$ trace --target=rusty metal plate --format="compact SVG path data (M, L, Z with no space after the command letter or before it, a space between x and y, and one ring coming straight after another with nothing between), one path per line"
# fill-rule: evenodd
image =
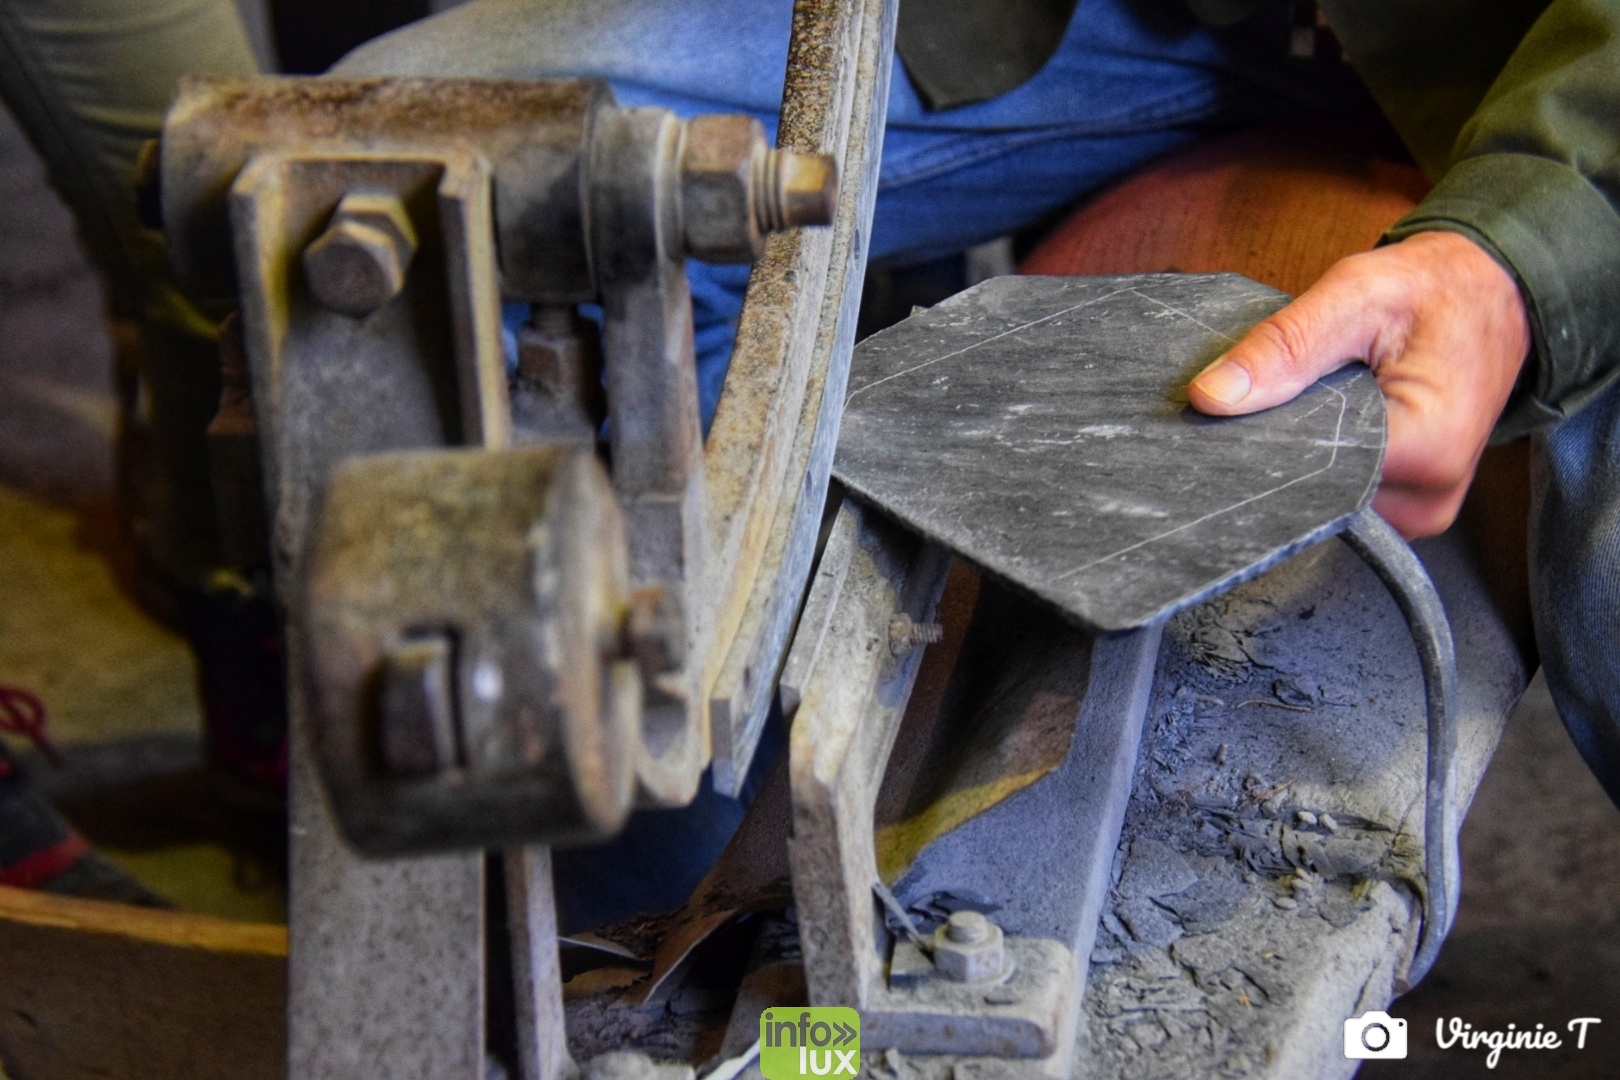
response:
M1369 502L1379 476L1385 439L1383 402L1372 374L1359 364L1329 376L1288 404L1246 418L1207 418L1186 405L1185 384L1247 329L1288 302L1286 295L1236 275L1163 274L1073 278L1007 277L992 279L864 341L856 350L834 472L851 491L978 565L1053 604L1090 630L1117 631L1148 624L1257 574L1302 547L1339 529L1345 518Z

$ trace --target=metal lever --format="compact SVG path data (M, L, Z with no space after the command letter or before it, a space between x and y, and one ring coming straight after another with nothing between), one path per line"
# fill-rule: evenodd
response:
M1398 987L1402 992L1417 984L1430 971L1457 912L1461 872L1454 804L1457 741L1455 648L1449 623L1439 595L1419 559L1397 532L1369 506L1353 514L1341 536L1379 576L1398 604L1410 628L1417 648L1426 690L1427 726L1427 759L1425 793L1423 919L1418 948Z

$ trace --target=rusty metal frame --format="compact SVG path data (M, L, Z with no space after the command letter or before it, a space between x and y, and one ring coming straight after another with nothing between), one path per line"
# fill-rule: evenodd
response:
M289 784L291 850L289 1075L310 1079L361 1075L379 1061L389 1074L472 1076L484 1067L484 858L478 853L381 862L362 860L343 843L324 797L311 746L307 687L298 670L289 678L289 711L293 721ZM438 274L415 275L397 304L383 315L392 332L373 327L375 348L363 351L385 372L393 355L449 353L461 384L505 390L493 269L488 173L474 158L414 163L351 157L265 155L244 170L231 189L230 204L238 245L243 317L264 442L277 449L265 458L287 474L267 477L277 528L272 545L281 581L299 581L313 506L309 476L324 476L355 433L331 430L323 440L288 428L280 405L321 382L320 357L302 353L288 305L298 305L275 270L300 250L321 215L313 195L323 190L332 202L361 175L373 186L436 201L439 232L464 231L464 266ZM433 391L422 386L414 422L399 422L385 436L393 447L442 445L452 437L431 406ZM462 416L463 433L485 446L503 444L505 434L496 409ZM445 340L421 341L430 324L404 315L411 305L439 311ZM297 619L289 620L289 655L300 656ZM301 189L287 180L296 171L309 186ZM313 319L341 318L315 311Z
M483 853L363 860L343 840L316 763L323 744L310 719L325 682L311 675L308 586L318 512L333 472L352 456L453 447L508 453L513 437L499 323L500 293L565 307L601 295L612 408L614 497L626 523L631 584L663 586L684 625L684 656L647 683L644 736L633 749L640 802L667 806L689 801L712 760L718 788L735 792L749 766L807 578L838 429L874 205L897 0L798 0L795 9L778 146L833 156L844 179L831 230L797 230L770 238L749 284L733 363L709 440L699 442L683 259L693 242L664 182L684 153L684 128L661 110L610 110L592 84L503 84L470 80L321 80L259 84L193 83L170 116L163 145L163 216L177 260L195 286L238 293L273 528L270 556L289 611L292 837L290 1074L303 1080L374 1075L472 1080L484 1072L485 882ZM525 1080L553 1080L574 1070L564 1042L548 849L534 846L505 855ZM568 175L590 192L591 220L563 211L536 226L514 210L568 189ZM355 280L348 252L371 243L373 278ZM772 205L760 230L793 223L793 211Z
M804 588L827 484L852 342L875 193L896 10L896 0L802 0L796 6L779 146L834 154L844 179L833 228L773 236L750 282L738 343L720 409L692 482L672 485L630 477L621 497L633 536L640 510L658 519L656 533L684 536L683 550L707 556L687 577L688 681L669 696L692 699L683 721L695 727L667 759L638 765L643 801L666 805L689 799L712 757L719 788L734 791L747 769ZM404 1075L470 1080L484 1073L484 875L482 854L362 861L342 843L314 766L304 678L292 673L295 726L291 772L293 862L290 1075L303 1079ZM460 399L483 407L460 420L461 431L428 433L416 445L458 442L495 447L508 443L498 339L496 244L499 223L489 220L489 171L473 156L452 163L423 159L424 176L440 177L439 243L474 253L467 266L452 266L443 287L454 303L441 320L456 356ZM548 849L528 847L505 857L525 1080L551 1080L573 1072L563 1037ZM284 212L288 186L275 184L278 169L330 168L336 174L404 168L400 146L380 148L389 161L260 161L237 181L233 207L237 257L214 262L249 269L277 264L255 248L278 241L265 227ZM255 299L287 296L285 280L242 281L247 338L260 352L281 350L290 341L287 314ZM274 427L286 366L281 355L250 356L269 465L303 452ZM274 543L279 578L297 582L313 511L294 490ZM683 318L659 305L650 332L667 340L679 370ZM656 553L632 551L633 570L657 578ZM273 504L288 496L288 486L269 476ZM621 298L627 316L637 304L635 280ZM181 222L181 241L212 237ZM295 241L309 242L307 223Z
M833 524L781 684L798 702L790 743L793 834L788 846L810 1002L860 1009L863 1045L990 1067L999 1075L1032 1079L1068 1076L1076 1039L1083 968L1070 943L1034 937L1006 937L1007 973L991 985L960 982L935 974L933 962L912 941L893 939L880 912L880 897L889 897L878 873L874 834L875 801L920 667L922 649L896 657L889 643L895 618L930 623L944 588L950 554L846 501ZM1159 631L1153 627L1098 648L1111 654L1093 668L1092 708L1075 722L1105 730L1101 757L1118 765L1074 825L1097 843L1089 863L1106 867L1113 853L1141 730ZM1107 883L1091 882L1093 923Z

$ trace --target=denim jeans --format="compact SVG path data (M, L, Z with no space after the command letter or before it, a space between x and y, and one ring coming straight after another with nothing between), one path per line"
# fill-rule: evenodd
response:
M1576 746L1613 801L1620 806L1620 663L1615 652L1620 644L1620 392L1612 388L1575 415L1534 437L1532 448L1532 508L1530 522L1530 586L1536 636L1546 680L1559 713Z
M1031 81L991 101L936 113L927 112L897 60L892 84L870 256L878 264L916 263L947 255L1044 219L1120 174L1213 128L1263 122L1306 107L1351 104L1356 92L1313 62L1287 56L1287 4L1238 26L1215 31L1195 23L1182 0L1085 0L1054 57ZM350 75L423 74L510 77L596 76L610 81L621 104L665 106L686 117L702 111L751 112L774 134L791 24L792 0L685 0L677 4L630 0L477 0L363 45L332 69ZM701 398L706 423L719 397L747 275L746 267L690 264Z

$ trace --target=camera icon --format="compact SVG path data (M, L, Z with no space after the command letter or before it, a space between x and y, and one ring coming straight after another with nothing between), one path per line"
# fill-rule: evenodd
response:
M1393 1018L1385 1012L1373 1010L1344 1022L1344 1056L1349 1059L1405 1059L1407 1055L1408 1032L1406 1020Z

